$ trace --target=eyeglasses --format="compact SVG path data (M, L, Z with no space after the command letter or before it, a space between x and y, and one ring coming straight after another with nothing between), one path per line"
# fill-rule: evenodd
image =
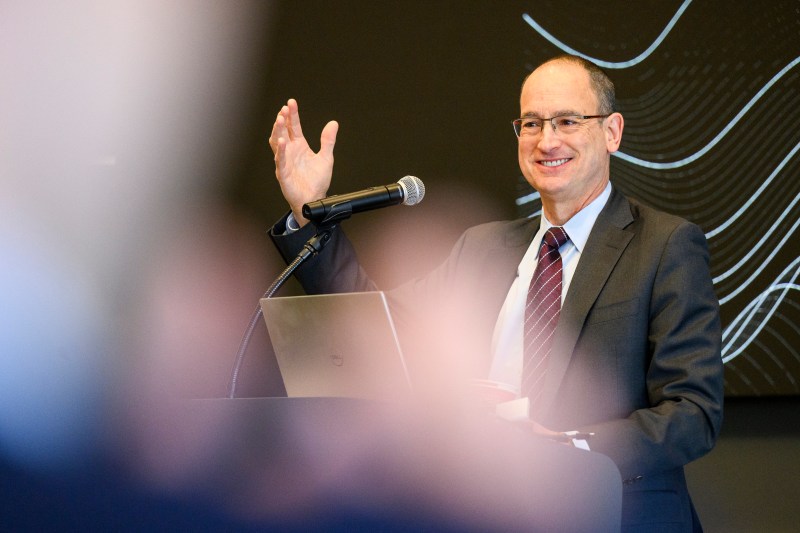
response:
M586 120L598 118L607 118L610 114L602 115L561 115L548 118L529 117L516 119L511 122L517 137L532 135L539 135L542 131L545 121L549 121L553 129L554 133L568 135L576 132L584 125Z

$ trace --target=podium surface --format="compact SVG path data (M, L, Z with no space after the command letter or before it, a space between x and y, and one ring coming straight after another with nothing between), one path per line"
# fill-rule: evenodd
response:
M184 424L193 430L176 435L206 468L200 483L230 508L271 525L333 529L352 526L379 527L389 531L428 528L449 531L619 531L622 488L618 469L607 457L534 436L525 430L490 417L466 413L421 411L368 401L342 398L241 398L188 400L182 404Z

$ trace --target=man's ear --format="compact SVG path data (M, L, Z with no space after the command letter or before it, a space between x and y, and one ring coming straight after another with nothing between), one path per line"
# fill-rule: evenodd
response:
M607 149L609 153L616 152L620 146L624 124L623 116L619 113L615 112L605 119L605 127L604 131L606 136Z

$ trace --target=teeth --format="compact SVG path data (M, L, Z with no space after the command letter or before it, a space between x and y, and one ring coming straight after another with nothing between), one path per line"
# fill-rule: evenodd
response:
M554 167L565 163L570 160L565 158L566 159L562 159L550 161L542 161L543 166Z

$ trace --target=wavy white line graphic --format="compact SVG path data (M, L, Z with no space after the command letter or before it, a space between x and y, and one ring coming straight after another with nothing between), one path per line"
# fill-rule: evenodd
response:
M519 206L535 201L536 199L540 198L540 194L536 191L534 191L524 196L520 197L515 200L516 205Z
M723 305L732 299L745 289L763 270L773 259L796 230L800 222L799 217L788 230L781 230L786 232L780 242L774 248L766 259L762 261L754 271L750 275L745 282L738 285L735 290L726 296L720 299L719 304ZM751 247L749 252L733 267L724 273L714 278L713 283L715 284L723 280L736 271L744 266L751 257L767 238L769 234L766 234L758 243ZM800 197L800 195L797 195L790 206L784 211L779 219L774 224L771 228L778 228L780 224L790 211L791 206L795 205Z
M770 174L753 195L750 196L743 206L738 209L734 214L718 227L705 234L707 239L714 237L729 227L734 222L743 215L746 211L753 203L766 189L770 183L774 180L777 175L795 155L800 149L800 141L783 159ZM796 197L792 205L798 201Z
M622 152L615 152L613 155L623 160L638 166L654 169L673 169L688 165L703 156L720 142L737 124L742 118L766 93L770 88L793 68L800 63L800 56L798 56L769 80L739 112L727 125L724 129L720 132L704 147L694 154L678 161L672 162L652 162L641 159Z
M778 309L790 291L800 291L800 257L796 257L767 288L752 300L723 331L722 361L727 364L740 354L761 373L766 380L772 381L768 373L752 355L745 352L758 338L771 319L779 318ZM762 275L767 265L772 263L781 250L787 250L790 241L797 233L800 226L800 219L792 219L792 212L800 202L800 193L797 193L775 221L770 223L766 233L752 245L737 263L712 280L715 285L741 271L748 277L729 294L720 299L720 305L730 302ZM706 156L730 134L768 93L800 64L799 55L771 77L705 146L686 157L673 161L648 161L623 152L615 152L614 156L635 166L658 170L677 169L691 164ZM685 0L655 40L642 53L630 60L618 62L607 61L584 54L555 37L525 12L521 18L544 38L564 52L579 56L607 69L623 69L635 66L646 60L663 44L691 3L691 0ZM746 218L759 198L763 197L783 172L785 179L794 179L794 176L786 176L786 166L796 159L800 150L800 141L783 158L758 187L732 215L706 234L708 240L730 230L736 222ZM778 233L781 242L768 249L767 257L756 263L753 258L757 250L763 248L768 239L775 238ZM519 206L535 201L540 196L535 192L516 199ZM785 368L774 353L766 353L779 368ZM740 378L752 386L746 375L742 374Z
M776 179L778 175L800 150L800 142L798 142L772 171L759 187L735 213L717 227L705 234L706 238L710 239L715 237L727 229L736 221L741 218L752 205L767 189L772 182ZM515 200L516 205L520 206L538 199L541 196L535 191L527 195L520 197ZM788 212L800 199L799 194L784 211L779 219L783 220ZM732 272L730 271L714 279L715 283L728 277ZM777 222L769 227L768 235L777 230Z
M683 13L688 7L692 0L685 0L661 33L651 45L643 52L638 56L630 60L621 62L611 62L592 57L582 53L556 38L546 30L531 17L527 13L523 14L523 19L535 30L543 37L566 53L579 56L592 62L603 68L612 69L621 69L633 66L647 59L665 39Z
M521 206L525 204L530 203L540 198L540 194L536 190L524 196L519 197L515 200L516 206ZM542 214L542 210L540 209L533 212L525 218L533 218Z
M741 354L752 342L765 326L787 294L789 290L800 290L800 286L796 282L800 272L800 257L794 260L778 277L776 282L772 284L755 299L751 301L723 332L722 360L726 363ZM757 319L755 315L763 315ZM789 277L784 282L783 279ZM776 291L779 295L775 296Z

